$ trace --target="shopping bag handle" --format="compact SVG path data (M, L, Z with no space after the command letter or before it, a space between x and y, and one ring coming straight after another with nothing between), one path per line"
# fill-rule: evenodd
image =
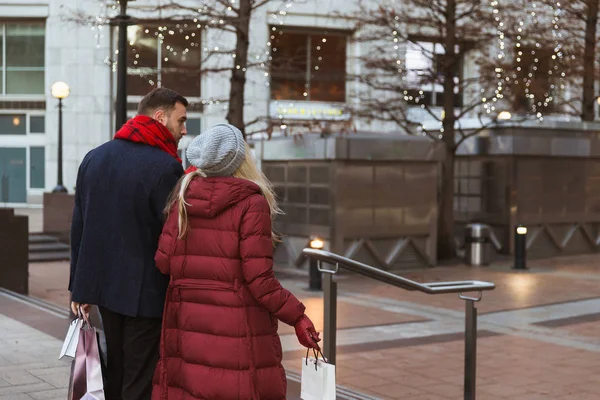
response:
M316 349L312 348L313 354L315 358L315 370L317 370L317 362L319 359L319 354L320 354L323 361L326 362L327 362L327 360L320 349ZM308 365L308 361L309 353L311 349L307 347L307 351L306 355L305 360L306 365Z
M84 311L83 313L83 308L80 304L78 307L78 318L82 318L87 326L91 328L92 327L93 327L88 317Z

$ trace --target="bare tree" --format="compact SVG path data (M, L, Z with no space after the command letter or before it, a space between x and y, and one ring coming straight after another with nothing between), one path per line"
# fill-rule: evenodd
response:
M246 135L246 128L266 118L257 118L252 121L245 121L244 106L245 89L248 69L253 68L267 68L268 60L268 53L265 48L257 52L260 56L250 57L250 28L253 16L255 12L271 3L284 5L295 0L202 0L198 1L176 0L168 0L150 4L144 4L136 6L136 12L149 18L132 19L132 23L146 23L151 22L160 23L165 25L182 21L197 21L205 32L217 30L222 33L228 38L224 47L213 47L204 52L201 64L201 74L230 72L230 85L228 98L214 100L228 104L227 121L241 129ZM94 25L98 24L98 17L80 12L72 12L72 19L78 22ZM111 19L105 19L102 23L109 24ZM157 14L162 17L156 19ZM210 67L206 66L210 61Z
M390 124L409 134L426 136L444 144L445 158L442 164L438 232L438 257L442 259L453 258L456 253L454 211L454 163L456 151L463 142L497 121L498 105L502 97L502 87L498 88L496 68L492 65L479 68L479 74L466 77L462 72L467 56L475 54L486 58L489 46L498 35L493 11L494 7L477 0L380 0L375 8L372 1L360 2L360 10L354 17L358 25L357 41L368 44L369 51L360 57L361 73L353 78L359 86L353 108L354 114L361 118ZM424 123L425 118L436 123ZM467 125L466 120L477 123ZM417 59L410 58L416 53Z
M575 94L568 101L569 111L573 114L579 115L583 121L591 121L595 120L594 106L599 95L596 89L599 72L596 56L598 52L598 16L600 9L600 0L567 0L563 1L553 0L544 0L544 4L563 16L563 26L565 38L568 37L564 44L568 57L570 72L568 79Z
M583 55L583 82L582 111L581 116L584 121L594 121L594 103L597 96L595 92L596 76L597 72L596 67L596 48L598 43L597 32L599 6L600 0L590 0L580 1L578 3L584 3L585 13L582 15L576 11L575 4L568 4L567 12L577 17L585 23L585 33Z

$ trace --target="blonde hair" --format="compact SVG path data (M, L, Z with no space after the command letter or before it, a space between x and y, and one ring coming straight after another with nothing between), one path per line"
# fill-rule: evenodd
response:
M241 166L233 173L233 177L248 180L258 185L269 206L272 221L278 214L283 214L277 203L276 196L272 184L258 167L253 157L249 146L245 143L245 158ZM189 228L187 209L190 204L186 202L185 195L191 181L198 176L206 178L206 174L199 169L195 171L187 174L182 177L172 192L165 208L165 212L168 216L176 204L178 215L178 239L184 239ZM272 239L274 243L279 241L279 237L273 229L272 231Z

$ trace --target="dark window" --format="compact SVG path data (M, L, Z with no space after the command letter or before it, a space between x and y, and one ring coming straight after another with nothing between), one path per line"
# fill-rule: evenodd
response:
M198 135L202 132L200 132L201 128L201 120L198 118L189 118L186 122L186 128L189 135Z
M271 30L271 99L276 100L296 100L338 102L345 102L346 96L345 88L346 80L346 53L347 35L343 33L336 33L326 32L320 33L299 31L291 29L281 29Z
M45 117L43 116L30 116L30 133L45 133Z
M24 135L27 133L26 128L26 114L0 114L0 135Z
M128 27L129 50L128 55L128 78L127 87L129 95L143 96L156 87L166 87L174 90L184 96L200 97L201 66L201 50L200 45L201 29L197 23L180 21L167 26L152 24L135 25Z
M37 188L41 189L45 188L45 147L30 147L30 188Z

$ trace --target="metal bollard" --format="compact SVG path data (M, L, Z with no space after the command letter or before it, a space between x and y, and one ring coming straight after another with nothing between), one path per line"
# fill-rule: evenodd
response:
M322 291L322 274L319 270L318 262L315 258L310 258L309 263L309 290L314 291ZM310 248L319 250L323 249L324 245L323 239L315 238L310 239Z
M525 226L520 225L516 227L514 241L514 269L521 270L527 270L526 262L527 230Z

